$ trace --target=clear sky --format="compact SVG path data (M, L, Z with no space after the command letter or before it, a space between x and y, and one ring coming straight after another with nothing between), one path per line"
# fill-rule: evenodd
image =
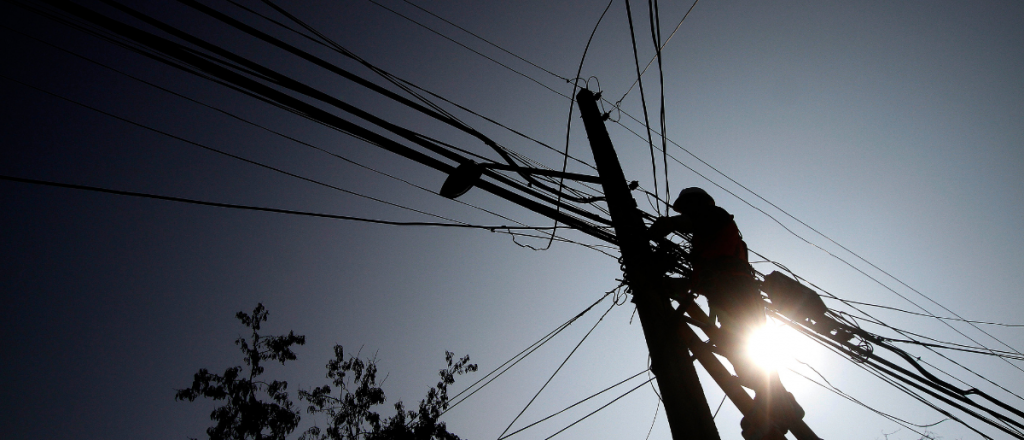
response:
M232 342L243 331L233 315L263 302L271 312L267 332L306 334L297 362L268 374L288 381L291 392L327 383L323 368L335 343L378 358L389 401L419 402L443 365L445 350L470 355L482 371L457 381L459 391L614 289L621 274L614 258L565 242L537 252L547 241L474 230L387 226L198 206L1 181L0 186L0 338L0 430L6 438L183 438L203 435L213 403L175 403L174 390L188 385L199 367L219 371L242 361ZM1024 244L1024 4L1018 1L770 2L704 0L698 3L663 51L667 132L670 139L669 187L701 186L734 215L749 247L843 299L918 310L900 294L938 315L1024 325L1020 275ZM39 39L436 192L444 174L6 3L0 11L3 58L0 74L174 135L368 196L465 222L494 225L509 222L305 147L41 43ZM379 0L385 5L524 74L517 74L366 0L282 2L282 6L374 65L559 149L564 149L569 100L573 88L560 77L573 77L605 2L413 2L549 71L542 71L400 0ZM0 78L0 174L214 201L405 221L439 220L290 177L175 140ZM137 4L138 8L388 119L496 160L488 147L175 3ZM612 310L512 429L524 426L644 369L648 360L641 330L628 301ZM514 369L444 416L452 431L467 439L496 439L611 303L608 299ZM825 439L918 439L913 432L784 370L783 379L806 410L806 423ZM830 352L811 345L796 354L836 387L874 408L923 426L945 418ZM636 79L625 2L614 0L595 34L580 75L614 103ZM648 385L561 434L557 438L644 438L671 438L657 396ZM911 346L912 353L1019 409L1024 401L993 385L1024 396L1024 363L954 352L949 356L971 371ZM653 191L649 147L623 127L642 133L642 125L615 111L607 125L628 178ZM554 169L561 166L560 155L444 103L446 109L507 147ZM974 344L937 320L878 309L865 309L892 325L944 341ZM538 227L552 222L475 188L459 200ZM545 438L629 389L621 388L512 438ZM654 55L646 2L632 3L641 67ZM593 162L577 112L573 114L568 149L574 157ZM660 6L663 38L670 34L692 3L664 2ZM289 36L293 42L382 85L373 73L336 54ZM728 401L716 419L723 439L738 439L740 414ZM951 420L926 429L946 439L981 437ZM659 96L656 64L643 78L655 130ZM1023 328L981 327L1016 349L1024 349ZM965 324L950 325L993 349L1012 350ZM271 26L226 2L209 4L268 30ZM622 99L621 109L642 120L639 89ZM723 393L701 373L712 411ZM791 364L794 370L820 380L807 366ZM570 162L569 171L588 172L588 167ZM658 189L666 188L658 157ZM273 14L257 1L241 2ZM637 192L640 208L654 211ZM837 310L856 311L830 300Z

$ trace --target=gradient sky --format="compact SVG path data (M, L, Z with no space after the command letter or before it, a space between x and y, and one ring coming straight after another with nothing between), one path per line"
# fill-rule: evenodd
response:
M0 369L0 430L6 438L127 438L178 439L203 435L213 403L175 403L173 396L200 367L218 371L242 361L232 341L244 331L232 316L262 301L271 312L267 332L306 334L297 362L267 373L289 382L291 392L327 383L323 368L334 344L378 358L389 401L419 402L443 365L445 350L471 355L482 371L456 382L455 390L471 383L595 301L622 276L615 260L582 247L558 243L545 252L517 246L509 236L485 231L386 226L178 204L2 181L0 185L0 336L5 341ZM841 298L909 309L915 306L783 228L779 223L943 317L949 313L784 214L779 207L962 317L1022 325L1024 308L1019 276L1024 250L1024 4L1018 1L774 2L700 1L663 51L668 137L776 206L772 207L673 145L671 154L715 183L670 162L670 188L702 186L734 215L750 247ZM436 191L446 177L438 172L7 4L0 9L3 58L0 74L185 138L384 200L471 223L500 225L506 221L339 161L87 62L22 35L38 38ZM433 221L427 217L286 177L144 130L0 78L0 174L215 201L408 221ZM280 3L296 15L379 67L561 149L570 101L366 0ZM516 1L504 2L445 1L416 3L558 75L572 78L605 2ZM515 426L525 425L646 368L647 355L640 327L629 303L614 308ZM137 7L283 71L390 120L493 158L487 147L252 40L181 5L155 2ZM506 375L445 416L451 430L466 439L495 439L610 304L608 300ZM808 425L825 439L917 439L912 432L785 371L782 379L804 406ZM624 2L615 0L595 35L581 73L612 102L621 98L636 77ZM943 417L836 356L812 346L799 354L835 386L871 406L917 424L932 424ZM644 438L671 437L656 395L648 386L558 436L562 438ZM398 0L381 2L567 95L572 86ZM648 146L619 125L607 123L627 177L653 190ZM1020 395L1024 373L995 358L956 353L957 362ZM559 155L453 108L459 117L510 148L557 169ZM873 315L916 333L960 343L971 342L932 319L873 309ZM477 189L459 199L541 227L551 222ZM544 438L611 399L609 395L513 438ZM971 373L913 349L952 375L1022 408L1024 403ZM654 55L645 5L633 2L641 62ZM723 439L739 439L739 414L727 401L716 419ZM691 3L662 2L662 34L668 36ZM574 113L569 152L589 161L589 144ZM949 420L929 429L946 440L979 436ZM1017 349L1024 348L1024 330L989 326L983 328ZM657 70L644 75L648 104L657 113ZM642 117L638 89L621 101L624 111ZM723 396L715 384L700 373L712 410ZM376 82L371 73L334 54L316 52ZM1001 345L966 325L953 325L993 349ZM211 4L244 18L230 3ZM622 115L622 123L638 132L642 126ZM543 247L545 241L518 238L519 243Z

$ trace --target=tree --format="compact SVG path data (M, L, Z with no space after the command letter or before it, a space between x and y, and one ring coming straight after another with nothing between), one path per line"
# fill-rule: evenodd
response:
M300 399L310 402L307 412L311 414L326 414L329 420L327 428L323 430L316 426L312 427L301 436L304 440L459 440L458 436L448 431L445 423L439 421L440 416L449 406L448 386L454 383L456 375L477 371L477 365L469 363L469 355L456 361L453 352L446 352L447 368L439 371L441 379L420 403L418 411L407 411L401 401L394 404L396 415L383 420L373 408L384 403L387 397L377 382L377 369L375 357L365 361L357 356L345 357L343 347L337 344L334 348L335 358L327 363L327 376L339 391L337 397L331 395L330 384L315 388L310 391L299 390Z
M209 418L216 421L216 425L207 429L210 440L225 440L262 439L282 440L298 426L300 415L286 392L288 382L275 380L269 383L258 379L264 372L263 361L279 361L282 365L287 361L297 359L291 348L294 344L303 345L306 338L289 331L288 335L274 336L264 336L259 334L261 323L267 320L268 312L260 302L250 315L240 311L235 315L251 332L251 340L240 336L235 342L244 354L244 362L249 368L247 376L242 373L243 367L239 366L226 369L223 375L213 374L203 368L196 373L191 387L177 390L175 399L193 401L200 396L218 400L226 400L225 404L213 410ZM257 394L265 394L270 401L261 400Z

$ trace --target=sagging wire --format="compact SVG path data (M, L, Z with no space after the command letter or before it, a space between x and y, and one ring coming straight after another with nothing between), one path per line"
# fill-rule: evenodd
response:
M660 17L659 4L658 0L648 0L649 14L652 34L658 66L660 93L660 119L662 146L664 180L666 192L666 199L671 199L671 192L669 187L667 155L667 134L665 92L664 75L662 62L661 39ZM666 215L670 212L668 203L666 201L665 210Z
M645 436L645 440L649 440L650 436L653 431L653 428L657 419L657 418L662 402L660 398L656 403L656 410L652 419L652 422L646 437Z
M278 47L329 71L342 76L389 98L460 130L476 138L496 152L510 166L519 168L505 148L500 146L490 138L448 114L442 114L424 107L368 81L352 74L337 66L260 31L216 10L192 0L179 0L180 2L262 40ZM258 72L270 72L278 79L281 75L260 66L187 35L182 35L176 30L127 8L118 6L122 10L148 21L152 24L235 62L254 68ZM601 198L583 199L567 195L534 179L530 174L521 170L516 170L519 175L537 187L552 193L558 193L558 204L562 198L578 203L593 203ZM309 29L313 29L292 16L292 20ZM366 113L345 109L351 113L358 115ZM341 51L348 52L337 43L333 44ZM270 5L274 5L268 0L263 0ZM336 102L330 103L338 107Z
M932 424L924 425L915 424L872 407L864 403L834 386L819 372L807 363L797 360L800 363L808 367L818 375L827 385L821 383L789 367L789 371L818 386L883 417L917 433L922 435L924 434L916 430L910 426L925 428L935 426L945 421L952 420L949 418L944 418Z
M674 36L699 0L695 0L691 6L669 36L659 48L659 52L664 49ZM639 78L632 83L632 84L622 96L619 100L614 103L614 107L619 110L620 104L637 84L639 82ZM657 57L652 57L640 74L641 77L652 64L656 61Z
M1019 399L1024 401L1024 397L1019 395L986 377L968 368L928 346L924 346L926 349L981 379ZM803 281L833 299L846 303L846 301L811 282L797 275L785 266L777 262L773 261L753 250L747 249L752 253L772 263L776 266L788 272L797 280ZM890 329L900 334L913 340L912 335L940 342L931 338L906 331L893 327L876 318L851 304L846 304L851 308L870 317L873 323ZM1017 366L997 354L993 354L1012 366ZM842 319L844 315L852 317L854 316L840 312L836 317ZM854 321L851 326L860 330L860 326ZM940 369L939 371L952 377L953 376ZM985 347L990 352L994 351Z
M563 157L562 174L566 172L569 153L571 127L573 110L575 105L575 98L579 80L585 60L594 36L599 26L614 0L609 0L593 29L588 39L581 57L577 73L575 77L572 81L573 89L572 94L573 98L570 99L566 130L565 143L565 149ZM561 188L564 188L564 178L559 178L558 200L560 201L562 196ZM550 249L556 229L554 229L547 244L543 249L545 250ZM560 203L556 207L556 213L560 208ZM554 225L557 229L558 223L556 219Z
M921 372L925 377L919 376L876 355L866 354L863 362L855 362L855 364L876 369L888 376L899 380L989 425L1001 430L1018 438L1024 438L1023 434L1016 428L1007 424L1024 427L1019 423L1007 417L977 403L967 398L965 392L958 392L947 383L940 380L925 371L904 353L901 356ZM803 326L777 315L782 321L796 330L810 337L824 346L833 348L837 350L841 347L850 350L846 345L826 338ZM919 400L968 428L988 438L985 434L932 403L920 398ZM961 403L976 408L993 416L998 422L965 407ZM987 399L1004 408L1016 412L1011 408L992 398ZM893 350L885 344L878 344L900 355L897 349ZM984 393L974 392L985 397ZM845 350L841 350L842 354L847 354ZM874 340L876 344L880 341Z
M654 148L653 140L651 132L645 95L643 85L642 78L639 65L636 40L630 3L630 0L625 0L627 15L628 20L637 75L640 88L642 108L643 108L645 125L648 135L648 142L650 150L654 189L656 194L659 193ZM657 210L660 215L660 208Z

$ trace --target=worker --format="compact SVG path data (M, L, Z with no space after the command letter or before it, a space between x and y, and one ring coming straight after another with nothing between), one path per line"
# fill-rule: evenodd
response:
M774 417L767 414L790 407L791 395L784 390L776 372L767 372L755 366L749 357L746 347L750 334L765 324L764 305L747 256L748 251L732 215L722 208L715 205L714 199L701 188L691 187L681 191L671 208L679 215L659 218L649 228L650 238L659 239L671 233L691 234L690 263L693 272L686 287L689 292L677 292L676 297L692 298L692 293L703 294L708 300L712 327L718 321L721 325L712 341L731 361L745 386L755 390L755 414L745 419L744 438L780 438L787 428L788 420L776 420L779 416L783 419L791 419L792 410ZM681 304L681 313L688 304ZM786 403L780 405L780 398ZM771 429L779 428L781 433Z
M680 215L658 219L649 227L649 234L654 238L661 238L671 233L692 234L690 258L692 273L687 287L690 291L705 295L708 300L712 318L716 317L726 332L740 337L764 323L763 307L751 267L748 262L746 245L731 215L720 207L716 206L713 198L702 189L691 187L681 191L671 208Z

